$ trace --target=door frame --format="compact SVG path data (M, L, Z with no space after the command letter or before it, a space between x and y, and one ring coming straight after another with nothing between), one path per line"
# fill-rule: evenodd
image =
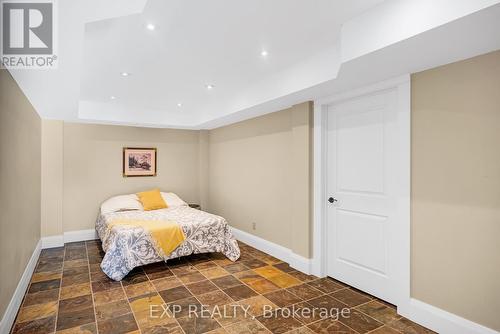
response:
M313 154L314 168L313 178L314 194L313 221L313 256L311 265L312 273L320 277L325 277L327 273L327 249L326 245L327 233L326 177L327 163L327 119L328 105L338 102L390 89L394 89L397 93L398 133L399 143L398 176L401 188L398 197L398 218L401 222L401 228L398 232L400 241L397 247L399 253L396 276L397 292L397 306L404 307L410 300L410 259L411 255L410 246L410 201L411 167L411 90L410 74L405 75L320 99L314 101L314 150Z

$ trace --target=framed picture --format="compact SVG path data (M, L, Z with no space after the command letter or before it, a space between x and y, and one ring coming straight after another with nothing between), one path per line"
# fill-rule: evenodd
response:
M156 148L136 148L125 147L123 150L123 160L122 164L123 168L123 176L126 177L153 176L156 176L157 170L157 152Z

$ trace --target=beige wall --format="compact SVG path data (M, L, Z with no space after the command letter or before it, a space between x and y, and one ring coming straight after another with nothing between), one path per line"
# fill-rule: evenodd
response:
M42 128L42 236L60 235L67 232L94 228L95 221L100 203L106 199L117 194L132 193L153 187L176 192L187 201L201 204L204 209L224 216L236 228L252 233L290 249L301 256L311 257L311 205L312 103L304 103L282 111L210 131L195 131L68 123L60 121L44 120ZM122 151L123 146L158 147L158 176L150 178L123 178L121 173ZM256 223L256 230L252 230L252 223Z
M496 330L500 330L500 195L500 51L416 74L412 78L412 294L415 298Z
M286 110L259 117L213 130L209 132L209 208L211 212L224 216L236 228L253 234L272 242L291 249L299 255L310 257L310 205L309 201L310 183L310 167L308 159L311 153L310 135L312 120L311 103L304 103ZM254 222L257 229L251 228Z
M312 152L312 103L304 103L286 110L210 131L196 131L142 128L119 126L68 123L60 121L44 120L42 128L42 236L60 235L65 232L94 228L95 221L100 203L110 197L118 194L131 193L157 186L177 193L187 201L201 204L204 209L225 216L232 225L239 229L252 233L290 249L299 255L311 257L311 166L310 159ZM158 176L150 178L123 178L121 173L122 151L123 146L158 147ZM255 231L251 228L254 221L257 226Z
M200 130L199 133L199 155L198 159L199 163L198 169L199 175L199 203L203 209L207 209L209 201L208 181L209 173L209 132L206 130Z
M42 149L41 166L41 171L42 175L41 182L41 193L42 197L41 214L41 236L63 235L63 122L54 120L42 120L42 134L41 145Z
M154 187L167 191L173 191L186 201L193 202L199 202L199 167L198 131L143 128L120 126L64 123L63 128L63 232L94 228L99 206L101 202L110 197L119 194L133 193ZM156 177L145 177L123 178L122 173L122 150L123 146L134 147L156 147L158 151L158 169Z
M313 192L312 185L312 163L311 165L313 150L312 135L313 131L312 127L313 123L313 102L307 102L291 107L292 119L292 176L291 183L292 191L291 195L292 205L291 235L292 245L291 249L298 254L310 258L312 254L312 242L311 238L312 230L312 202L311 200Z
M0 314L1 319L30 258L40 238L40 217L41 195L40 187L41 167L41 122L40 118L8 72L0 69L0 213Z

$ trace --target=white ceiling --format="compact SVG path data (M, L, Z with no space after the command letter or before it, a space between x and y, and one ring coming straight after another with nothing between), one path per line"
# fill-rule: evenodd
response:
M176 104L181 101L185 113L200 113L222 108L237 94L248 89L252 84L293 66L307 58L332 46L339 40L341 23L383 0L316 0L312 1L296 0L203 0L150 0L140 14L86 24L81 92L81 99L108 103L111 95L117 96L117 102L131 107L180 112ZM153 32L145 29L146 23L153 23L156 28ZM125 78L119 76L122 71L130 72L132 76ZM216 88L208 92L205 84L214 84ZM268 50L269 56L261 57L261 50Z
M239 95L248 92L255 85L335 45L339 40L341 24L383 0L317 0L313 1L295 0L213 0L209 1L191 0L149 0L141 14L90 23L86 25L80 100L116 105L131 118L138 119L145 114L164 115L166 120L174 118L181 122L197 122L229 112ZM148 23L155 24L154 32L145 28ZM131 72L130 76L125 78L120 75L122 71ZM205 84L212 84L216 87L210 91L206 89ZM260 56L263 49L269 53L267 57ZM110 96L115 96L116 100L110 102ZM182 103L182 108L177 107L177 103Z
M59 1L59 69L49 71L10 71L42 117L76 121L99 122L148 126L190 128L210 128L276 110L298 102L406 72L412 69L422 69L499 48L492 25L500 21L498 0L441 0L438 6L434 0L190 0L73 0L72 5ZM396 58L411 50L411 41L417 37L430 48L420 51L428 57ZM440 47L457 34L461 36L462 45L451 53ZM387 63L379 67L380 53L386 51ZM475 17L467 32L462 30L463 25ZM154 32L145 28L148 22L155 25ZM215 89L207 90L205 84L215 84ZM131 73L127 78L120 75L123 71ZM445 26L449 28L444 36L441 29ZM267 50L268 56L261 56L261 50ZM477 34L486 35L478 42ZM490 21L483 17L487 11ZM368 67L368 71L358 71Z

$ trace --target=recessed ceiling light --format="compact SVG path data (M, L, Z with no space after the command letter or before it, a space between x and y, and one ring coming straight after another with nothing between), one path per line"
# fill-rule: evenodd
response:
M125 77L130 76L130 73L128 72L121 72L121 76Z
M112 100L115 100L116 98L116 96L110 96L111 101Z
M210 90L214 88L215 86L212 84L208 84L204 87L206 87L206 89Z
M179 107L182 107L182 103L178 102L180 103L177 103L178 108Z
M155 30L156 26L154 24L150 23L149 22L146 26L147 29L151 31Z
M266 57L268 54L269 53L265 50L264 50L262 51L261 52L261 56Z

